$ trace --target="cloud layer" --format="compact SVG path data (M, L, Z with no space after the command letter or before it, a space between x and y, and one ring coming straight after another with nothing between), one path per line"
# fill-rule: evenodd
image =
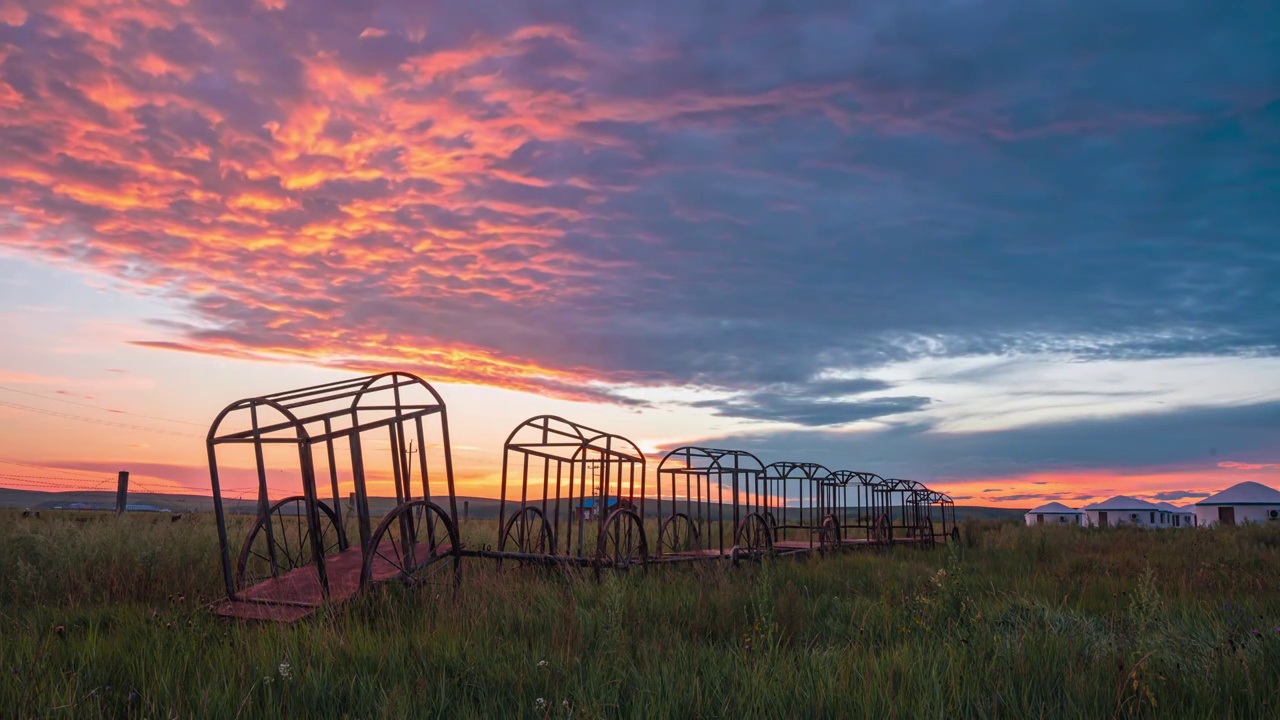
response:
M931 398L880 387L826 387L823 374L923 356L1053 350L1082 358L1274 353L1280 341L1280 166L1280 66L1273 60L1280 10L1262 3L1226 10L1208 1L1120 7L1108 2L847 3L352 3L5 0L0 9L0 244L101 271L185 303L191 321L157 327L156 345L207 353L286 356L359 368L401 366L432 376L582 397L621 399L607 384L703 385L741 392L707 406L724 415L818 426L920 410Z

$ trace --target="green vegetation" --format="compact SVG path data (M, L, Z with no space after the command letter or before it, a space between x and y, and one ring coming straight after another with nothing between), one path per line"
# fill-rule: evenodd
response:
M221 594L212 518L114 517L46 513L38 520L0 512L0 710L22 717L576 717L1280 717L1280 525L1188 531L1088 530L967 521L959 545L936 550L857 551L823 559L770 561L735 569L718 564L660 568L605 579L467 561L459 595L390 586L296 626L242 624L215 618L203 606Z

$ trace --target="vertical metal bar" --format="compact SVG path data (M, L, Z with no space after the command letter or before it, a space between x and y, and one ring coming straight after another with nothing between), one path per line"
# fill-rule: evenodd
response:
M554 518L552 525L553 531L552 543L549 552L553 555L557 555L561 531L561 526L559 525L562 500L561 496L562 492L562 472L564 463L562 459L557 459L556 464L556 476Z
M395 485L396 492L397 506L403 504L406 500L404 490L405 480L403 476L401 460L405 449L398 442L394 424L387 426L392 458L393 481Z
M262 519L266 533L273 578L278 576L276 547L272 525L269 518L269 511L270 505L267 484L264 456L256 405L250 405L250 412L254 443L255 460L259 486L258 513Z
M220 481L217 466L215 444L211 439L207 444L207 452L210 471L210 478L221 557L221 561L228 598L232 600L236 599L227 532L225 521L225 512L220 487Z
M717 521L720 545L723 547L724 543L724 529L723 525L724 515L724 498L723 477L717 473L716 481L717 491Z
M734 462L734 472L732 472L732 500L733 504L732 511L732 527L736 530L739 523L739 477L736 471L737 465L737 458L735 455ZM717 467L720 467L717 462Z
M324 423L326 440L325 441L333 501L340 549L345 550L348 546L341 502L334 444L331 436L332 430L330 418L325 418Z
M440 407L442 442L445 467L447 489L449 500L450 519L456 528L458 521L457 515L456 496L449 429L447 418L446 409L442 401Z
M584 542L583 537L585 530L586 498L586 478L588 471L587 458L589 457L584 451L583 460L583 472L579 480L582 509L578 514L578 538L577 555L579 558L583 557L584 551Z
M543 489L541 507L542 517L544 522L549 515L547 507L549 491L550 459L544 456L544 468L542 478Z
M353 485L355 489L355 501L361 545L368 552L371 539L370 513L362 450L361 433L354 430L357 425L355 416L353 412L353 432L349 436L350 451L352 460L352 467Z
M426 445L425 440L425 434L422 416L415 417L416 434L419 447L419 464L425 502L432 502L432 496L430 488L429 473L429 468L425 449Z
M401 465L401 477L403 485L403 503L412 500L410 459L405 436L404 422L401 418L403 405L401 399L400 387L398 383L392 385L395 411L393 411L396 419L390 427L394 428L399 445L400 453L396 457L396 461ZM420 446L418 451L421 455L423 450Z
M570 460L568 466L570 471L568 481L569 494L568 501L569 514L567 518L567 535L564 547L566 557L573 555L573 534L575 514L580 517L582 509L575 507L574 500L574 496L577 462ZM581 504L583 498L579 496L579 504Z
M304 495L313 556L315 562L323 596L327 599L330 595L330 590L324 553L324 545L320 525L313 456L310 442L300 438L298 447L300 466L302 473ZM299 553L303 552L299 547Z

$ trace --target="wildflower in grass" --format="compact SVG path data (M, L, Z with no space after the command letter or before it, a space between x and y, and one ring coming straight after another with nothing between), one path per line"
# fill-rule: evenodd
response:
M535 709L540 712L545 712L547 705L545 698L538 697L535 701Z
M55 628L55 633L61 637L65 635L65 627L62 625L57 625Z
M539 668L544 668L548 667L549 664L547 660L544 659L539 661L537 665L538 665Z
M279 665L278 670L282 679L287 680L292 679L293 675L292 667L291 666L287 659L284 659Z

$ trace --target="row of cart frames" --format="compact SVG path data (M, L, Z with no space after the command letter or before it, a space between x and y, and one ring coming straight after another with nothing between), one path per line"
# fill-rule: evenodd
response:
M287 621L304 617L326 602L338 602L375 583L396 579L453 584L460 582L460 560L467 555L505 562L584 566L602 571L678 562L756 559L767 554L794 555L899 543L928 546L958 534L952 499L913 481L888 479L867 472L834 471L807 461L764 464L750 452L686 446L667 452L650 478L646 455L629 439L549 415L529 419L513 429L504 446L496 545L464 546L460 539L446 407L439 393L422 379L406 373L388 373L242 400L227 407L214 422L207 437L208 461L227 599L214 608L225 615ZM224 500L224 476L236 453L253 469L250 479L257 496L256 518L234 556ZM370 478L390 478L395 488L395 506L374 525L368 488ZM270 501L278 477L303 493ZM353 514L358 539L348 538L345 519ZM340 487L351 487L353 502L343 503Z

